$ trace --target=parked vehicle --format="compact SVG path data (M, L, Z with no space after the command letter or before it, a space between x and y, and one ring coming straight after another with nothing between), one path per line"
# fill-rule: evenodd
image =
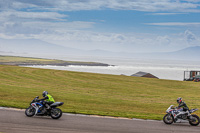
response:
M200 80L200 75L197 75L195 76L193 81L195 82L199 82Z
M196 78L195 77L194 82L200 82L200 78Z
M172 124L174 121L174 123L178 122L182 122L187 121L191 124L189 125L195 126L199 125L199 123L200 121L198 116L194 114L191 114L194 112L198 110L199 109L192 109L188 111L188 113L178 115L178 117L177 114L179 113L178 109L175 107L174 109L174 105L171 105L166 111L167 114L163 117L163 119L164 123L168 124ZM177 120L175 120L176 116L177 116Z
M35 115L40 116L50 116L54 119L59 119L62 115L62 110L58 108L55 108L64 104L63 102L56 102L50 105L51 108L47 110L45 106L44 106L45 101L41 100L38 100L39 97L37 95L37 97L33 99L33 100L30 104L30 105L25 111L26 116L31 117Z

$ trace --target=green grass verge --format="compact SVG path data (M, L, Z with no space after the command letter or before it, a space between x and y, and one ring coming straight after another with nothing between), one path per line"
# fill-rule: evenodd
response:
M51 59L35 58L26 57L12 56L4 56L0 55L0 64L7 65L64 65L62 66L69 65L94 65L99 66L97 65L103 66L101 65L106 66L109 64L98 63L94 62L88 62L72 61L67 61Z
M88 114L107 116L124 117L131 118L154 119L161 120L168 106L172 104L176 105L176 101L177 97L183 97L184 100L190 108L200 108L200 84L195 82L178 81L142 78L136 77L99 74L53 70L21 67L15 66L0 65L0 106L22 108L26 108L35 96L41 96L44 90L48 91L53 96L56 101L61 101L65 103L61 108L64 112ZM196 114L200 115L198 110Z

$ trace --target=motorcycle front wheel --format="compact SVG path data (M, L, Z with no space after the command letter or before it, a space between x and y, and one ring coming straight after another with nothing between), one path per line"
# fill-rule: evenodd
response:
M26 116L31 117L35 115L35 110L36 112L35 108L34 108L31 106L25 110L25 112Z
M54 119L59 119L62 115L62 110L58 108L52 108L51 111L51 117Z
M164 123L167 124L172 124L173 122L173 118L171 114L166 114L163 118Z
M190 125L195 126L199 125L200 121L198 116L194 114L192 116L191 114L191 119L189 119L189 121Z

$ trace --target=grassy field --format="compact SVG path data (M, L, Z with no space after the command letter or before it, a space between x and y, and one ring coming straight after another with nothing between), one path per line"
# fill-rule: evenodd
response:
M35 58L27 57L11 56L1 56L0 54L0 64L13 65L65 65L63 66L68 65L96 65L98 66L105 65L105 66L109 64L98 63L94 62L87 62L71 61L67 61L51 59Z
M56 101L61 101L66 103L60 108L65 112L88 114L103 115L109 116L133 118L152 119L161 120L168 106L172 104L177 105L176 101L177 97L183 97L184 100L190 108L200 108L200 84L195 82L165 80L144 78L125 76L86 73L55 70L40 69L34 68L29 68L14 66L0 65L0 106L22 108L26 108L35 96L41 96L44 90L48 91L53 96ZM196 114L200 115L200 111L197 111Z

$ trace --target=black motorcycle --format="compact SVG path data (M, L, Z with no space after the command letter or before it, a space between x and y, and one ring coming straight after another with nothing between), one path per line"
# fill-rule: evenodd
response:
M26 116L31 117L35 115L38 116L50 116L54 119L59 119L62 115L62 110L58 108L55 108L64 104L64 102L56 102L50 105L50 109L47 110L45 106L43 105L45 105L45 101L43 100L38 100L39 97L37 95L37 97L33 99L33 100L30 104L30 105L25 111Z

